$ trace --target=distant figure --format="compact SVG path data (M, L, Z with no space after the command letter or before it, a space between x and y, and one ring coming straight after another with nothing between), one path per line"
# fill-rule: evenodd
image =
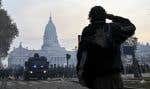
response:
M123 69L121 58L120 46L127 38L131 37L134 33L136 28L135 27L128 19L110 14L107 14L104 8L100 6L94 6L89 13L89 16L90 24L84 28L82 33L81 40L79 44L79 46L77 54L78 63L77 64L77 73L79 80L80 84L87 87L91 89L123 89L123 84L120 73ZM106 19L108 19L112 21L111 23L106 23Z
M37 53L35 53L34 56L34 58L39 58L39 54Z
M34 56L33 57L29 57L29 59L27 60L31 61L36 60L40 60L40 57L38 53L34 53Z

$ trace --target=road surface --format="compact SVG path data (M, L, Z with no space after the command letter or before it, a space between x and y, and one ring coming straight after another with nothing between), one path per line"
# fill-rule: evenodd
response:
M44 80L46 81L42 80L36 81L37 80L33 81L18 81L20 80L16 81L7 81L7 83L4 79L3 81L4 82L0 81L0 89L88 89L81 86L77 83L69 80L58 79L54 80Z

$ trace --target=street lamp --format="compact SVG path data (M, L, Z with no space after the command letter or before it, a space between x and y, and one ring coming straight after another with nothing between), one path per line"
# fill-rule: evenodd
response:
M68 69L68 62L71 57L71 55L70 54L66 54L67 66Z
M132 63L134 70L134 77L137 78L141 78L142 76L139 64L135 54L136 53L137 45L137 38L135 37L132 38L132 42L133 46L132 44L133 48L132 55L133 59L133 63Z
M132 57L132 64L134 76L136 78L141 78L142 77L140 67L138 61L136 57L137 43L137 38L136 37L133 37L129 38L121 47L123 56L122 54L122 58L124 59L126 54L127 55L131 55ZM124 71L125 73L127 72L125 71ZM125 66L124 67L125 69Z

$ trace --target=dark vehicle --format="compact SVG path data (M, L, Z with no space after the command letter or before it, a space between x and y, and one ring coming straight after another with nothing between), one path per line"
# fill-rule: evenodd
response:
M43 56L39 57L40 56L36 53L35 52L34 57L31 57L28 59L29 60L25 62L25 66L24 79L26 80L33 79L37 78L35 79L40 79L41 81L41 79L45 80L49 77L48 76L49 62L47 62L47 58Z

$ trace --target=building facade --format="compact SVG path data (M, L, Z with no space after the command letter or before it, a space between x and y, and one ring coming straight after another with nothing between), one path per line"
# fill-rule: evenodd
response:
M66 55L66 54L70 54L71 56L71 58L69 60L69 65L71 66L75 66L76 64L76 51L67 51L65 48L61 47L58 41L56 29L54 23L52 22L52 18L50 17L47 25L46 25L44 34L43 39L43 44L40 50L30 50L26 48L23 47L21 42L18 48L14 48L14 50L10 52L8 59L8 67L11 67L19 65L24 66L25 61L27 61L30 56L31 58L34 54L35 53L39 53L40 56L44 56L47 57L48 60L50 64L50 66L65 66L67 64Z
M147 42L147 44L142 44L138 43L137 47L136 56L137 54L137 59L141 60L140 61L140 63L148 64L150 67L150 46Z

